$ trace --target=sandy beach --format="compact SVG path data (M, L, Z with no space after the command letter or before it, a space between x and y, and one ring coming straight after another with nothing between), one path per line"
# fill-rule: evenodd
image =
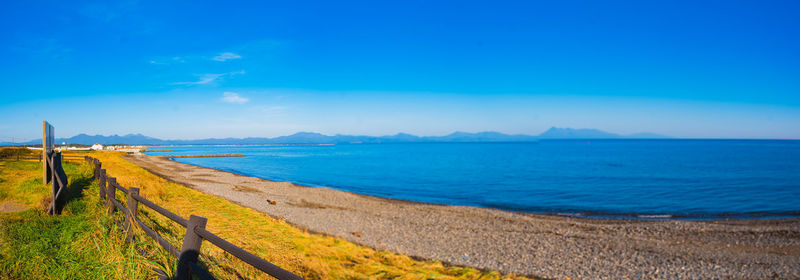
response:
M673 278L688 279L796 279L800 278L800 219L707 221L677 221L603 220L518 213L485 208L428 204L372 197L326 188L303 187L286 182L276 182L175 162L166 157L131 155L125 159L169 180L228 200L284 220L308 231L337 236L362 245L421 258L440 260L447 263L544 278L601 279Z

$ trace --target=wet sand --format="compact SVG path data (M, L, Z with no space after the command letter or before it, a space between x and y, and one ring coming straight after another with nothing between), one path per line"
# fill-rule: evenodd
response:
M453 264L545 278L600 279L674 278L689 279L800 279L800 219L695 221L670 220L658 221L591 219L519 213L476 207L439 205L379 198L326 188L303 187L286 182L276 182L175 162L166 157L133 155L125 159L169 180L259 211L307 230L344 238L358 244L426 259L434 259Z

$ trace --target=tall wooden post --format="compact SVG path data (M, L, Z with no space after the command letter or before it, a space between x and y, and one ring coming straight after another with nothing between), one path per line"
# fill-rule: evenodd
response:
M43 184L47 184L48 180L48 170L47 149L48 144L47 141L47 123L48 122L44 121L42 123L43 135L42 139L43 143L42 150L43 182Z
M43 121L42 124L43 131L43 135L42 142L43 140L42 155L43 177L43 184L47 184L51 178L49 171L51 171L49 166L53 164L50 161L50 157L54 149L54 128L47 121Z
M187 226L176 270L176 280L187 280L191 279L190 267L189 263L196 263L198 259L203 238L195 232L196 227L204 229L207 223L207 218L201 216L191 215Z
M59 186L55 178L55 166L54 162L55 158L55 154L53 154L53 158L49 158L48 161L50 163L49 170L49 174L51 178L48 179L51 184L52 195L51 206L49 210L48 210L51 215L55 215L56 211L57 199L58 199L57 195L59 188Z

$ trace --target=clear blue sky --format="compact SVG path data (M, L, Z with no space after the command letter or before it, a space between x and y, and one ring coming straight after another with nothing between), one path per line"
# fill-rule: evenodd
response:
M0 64L0 141L39 139L42 119L54 123L58 138L79 134L139 134L168 139L189 139L210 137L285 136L298 131L375 135L405 132L421 135L442 135L457 131L537 134L552 126L601 129L618 133L652 132L678 137L756 138L800 138L800 1L310 1L205 2L201 1L93 1L11 1L0 12L0 50L5 57Z

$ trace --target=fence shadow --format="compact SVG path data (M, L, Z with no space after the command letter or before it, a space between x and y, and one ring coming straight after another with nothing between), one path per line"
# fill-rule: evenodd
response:
M93 179L90 175L81 174L72 178L75 178L69 182L65 191L66 192L60 202L56 204L55 212L60 215L63 210L70 202L74 201L79 200L85 195L84 190L92 183ZM82 206L78 208L85 208L85 206ZM81 209L72 209L75 210L83 210Z

